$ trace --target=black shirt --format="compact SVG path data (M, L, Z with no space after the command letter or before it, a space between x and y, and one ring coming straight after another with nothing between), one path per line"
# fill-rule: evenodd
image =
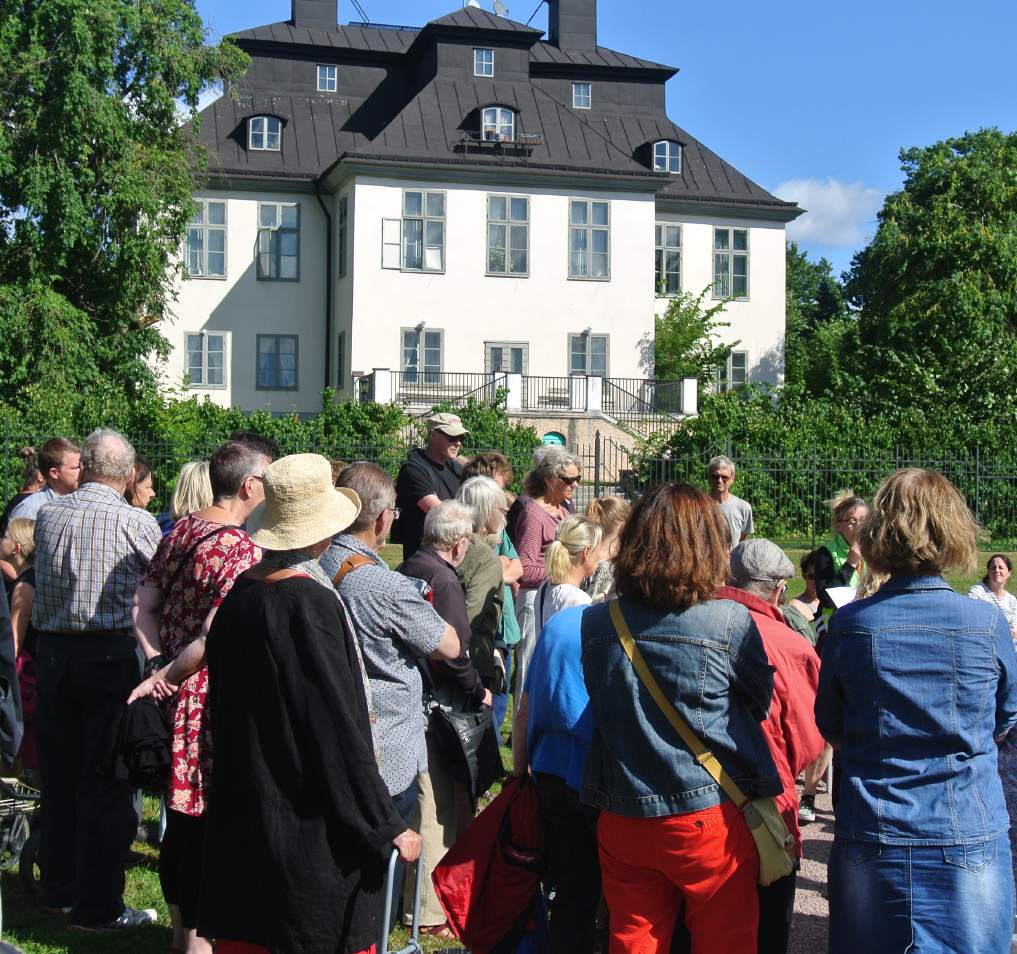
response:
M448 461L437 465L421 448L410 451L409 459L402 465L396 481L396 506L401 512L393 542L402 542L404 560L409 558L419 548L426 514L417 506L420 500L433 494L443 501L454 498L463 481L462 465L455 461Z

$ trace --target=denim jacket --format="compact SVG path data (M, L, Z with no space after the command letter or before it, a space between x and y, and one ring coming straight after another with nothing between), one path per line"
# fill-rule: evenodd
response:
M659 611L622 597L620 606L650 671L679 712L747 796L775 795L783 790L760 723L767 715L773 688L773 675L759 634L745 607L729 600L712 600L679 612ZM583 774L582 801L621 815L644 818L684 814L712 807L726 799L718 784L696 761L641 682L624 651L610 619L608 603L588 607L582 615L582 665L596 725Z
M1017 724L1017 660L1006 620L995 606L958 595L940 576L894 576L873 596L847 605L834 614L824 649L816 708L817 723L827 740L840 746L843 777L835 827L839 837L891 845L947 845L977 842L1007 831L1008 818L998 771L995 739Z

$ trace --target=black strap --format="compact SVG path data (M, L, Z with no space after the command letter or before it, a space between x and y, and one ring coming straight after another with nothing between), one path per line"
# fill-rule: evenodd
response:
M223 531L239 529L237 525L220 525L215 529L203 535L189 548L181 559L168 584L163 590L164 595L169 593L190 559L196 552L199 547L205 542Z

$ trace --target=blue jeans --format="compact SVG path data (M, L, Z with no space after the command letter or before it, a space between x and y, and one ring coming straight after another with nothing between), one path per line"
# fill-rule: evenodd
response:
M977 952L981 954L1010 954L1014 914L1014 887L1008 834L973 844L944 846L893 846L835 838L829 866L830 916L830 954L854 954L866 950L889 954L939 954L943 952Z

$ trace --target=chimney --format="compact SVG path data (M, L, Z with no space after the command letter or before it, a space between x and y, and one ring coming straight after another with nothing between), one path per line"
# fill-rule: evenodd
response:
M291 22L294 27L331 31L336 31L338 22L338 0L292 0L291 13Z
M562 49L585 50L594 50L597 45L597 0L548 0L549 10L549 38L551 43Z

